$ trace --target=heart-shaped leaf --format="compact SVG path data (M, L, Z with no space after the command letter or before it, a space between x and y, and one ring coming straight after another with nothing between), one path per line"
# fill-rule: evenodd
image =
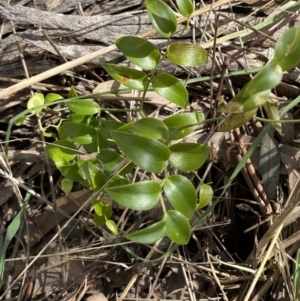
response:
M191 112L193 113L185 113L181 114L173 115L167 118L163 121L166 126L168 127L170 134L169 139L172 140L176 140L181 139L192 133L197 127L200 127L196 124L201 122L205 119L204 118L202 113ZM189 126L189 125L193 125L194 126Z
M160 0L146 0L145 2L148 14L150 18L152 24L155 29L162 37L166 38L170 38L175 31L176 31L177 25L177 20L175 15L171 8L164 2Z
M135 122L133 126L130 129L130 131L141 136L152 139L165 141L168 139L169 133L167 126L161 121L155 118L146 117L139 120Z
M166 212L164 219L166 223L166 233L171 240L176 243L180 245L183 245L188 243L190 239L191 233L191 229L188 221L184 215L178 211L174 210L170 210Z
M143 244L153 244L160 240L164 235L165 233L166 228L165 226L166 224L164 220L162 220L143 229L137 231L126 236L126 238L132 241Z
M208 55L205 49L200 46L201 45L190 43L174 43L170 45L167 48L166 55L167 53L167 59L169 60L173 63L179 65L191 67L194 66L199 66L207 64L208 60Z
M213 196L213 190L210 185L206 184L202 184L200 187L200 191L199 193L200 197L199 198L199 202L197 206L197 209L201 209L202 208L209 204L212 200Z
M100 112L100 107L95 101L87 99L77 99L79 100L74 100L66 102L67 107L73 112L78 114L85 115L92 115Z
M93 141L93 137L97 136L96 135L96 130L92 127L88 125L71 122L64 122L62 126L61 126L63 129L66 135L74 141L81 144L91 144Z
M147 75L145 72L127 67L113 64L103 63L102 66L107 72L110 76L120 83L131 89L140 90L144 90L146 89L147 81Z
M170 154L169 150L166 145L158 141L136 135L124 132L118 131L111 131L112 136L116 143L120 148L133 163L146 170L154 173L159 172L163 169L168 159Z
M195 211L196 204L197 200L196 192L194 187L190 181L187 178L180 175L173 175L163 180L163 186L165 194L169 201L175 209L183 214L187 219L191 218Z
M182 83L175 77L170 74L166 73L158 73L153 77L152 82L153 89L160 95L168 100L182 108L186 108L186 107L188 103L188 93L186 89Z
M30 109L43 105L45 101L44 96L42 93L37 93L28 100L27 104L27 108ZM31 111L35 114L39 114L42 110L42 108L41 108Z
M154 45L145 39L139 37L133 36L125 36L116 40L115 44L118 49L124 54L129 61L143 69L148 70L155 69L160 58L160 50Z
M161 187L158 182L152 181L143 181L127 185L111 187L105 188L105 192L118 203L123 206L134 210L147 211L155 207L158 203L161 191Z
M195 143L179 143L171 146L170 148L171 154L169 160L171 165L179 170L187 172L194 170L196 170L202 166L206 161L210 152L210 148L204 145L199 144Z
M191 0L176 0L176 3L180 12L183 16L188 17L194 11L193 6L193 4Z

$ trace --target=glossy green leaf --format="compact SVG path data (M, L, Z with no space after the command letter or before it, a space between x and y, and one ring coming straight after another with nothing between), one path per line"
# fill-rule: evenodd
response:
M211 149L207 146L195 143L179 143L171 146L170 148L171 154L169 160L171 165L179 170L187 172L194 170L196 170L202 166L206 161L208 157Z
M137 231L126 236L126 238L132 241L143 244L153 244L160 240L164 235L166 230L165 221L162 220L143 229Z
M190 239L191 233L191 229L188 221L184 215L178 211L174 210L170 210L166 212L164 219L166 223L166 233L169 238L174 242L180 245L183 245L188 243Z
M111 132L111 130L115 130L119 128L124 125L124 124L118 121L114 120L102 120L101 118L100 127L100 133L104 138L108 139L112 139Z
M132 183L131 182L129 179L128 179L122 176L116 175L118 176L114 176L113 179L112 179L107 183L106 187L110 187L125 186Z
M170 155L169 149L162 143L158 141L136 135L124 132L118 131L111 131L112 136L117 144L120 148L133 163L146 170L154 173L159 172L164 168L167 161Z
M300 61L300 55L299 57L300 49L300 28L298 25L297 27L293 27L288 30L281 35L278 40L275 47L275 51L274 58L281 67L284 72L290 69L295 67Z
M168 139L169 133L167 126L161 121L155 118L146 117L148 118L143 118L135 122L134 124L130 129L130 131L141 136L152 139L165 141Z
M42 93L37 93L29 99L27 103L27 107L28 109L32 109L39 106L43 105L45 101L44 96ZM31 111L35 114L39 114L42 110L42 108L41 108Z
M188 103L188 93L186 89L182 83L175 77L170 74L166 73L157 73L152 80L152 84L153 88L157 93L171 102L177 105L182 108L186 108L186 107Z
M147 70L151 70L155 68L160 58L160 50L154 45L145 39L139 37L133 36L125 36L116 40L115 44L118 49L124 54L129 61L143 69Z
M78 114L85 115L92 115L100 112L100 106L95 101L87 99L77 99L79 100L74 100L66 102L67 107L73 112Z
M120 163L124 160L124 157L119 154L118 152L108 149L103 149L97 157L101 162L105 171L111 172L117 168Z
M69 179L65 178L64 177L61 181L61 187L66 197L67 196L70 194L70 193L72 189L73 185L73 181Z
M107 72L110 76L120 83L131 89L140 90L145 90L147 85L147 80L148 78L146 73L142 71L127 67L113 64L103 63L102 66Z
M75 142L82 144L91 144L93 141L93 137L95 137L96 133L95 129L93 127L83 124L76 123L72 122L64 122L62 126L61 126L63 129L66 135L70 138Z
M60 166L66 164L64 163L69 162L75 158L77 154L77 150L75 145L71 142L63 140L59 140L57 141L56 141L51 144L46 145L45 150L50 159L53 160L56 165L56 166Z
M90 185L90 188L95 191L99 190L105 183L105 177L102 171L94 164L87 160L86 160L82 162L78 162L78 165L80 169L84 174L86 179Z
M155 207L158 203L161 191L161 187L160 184L154 181L144 181L126 185L113 187L105 188L105 192L119 204L130 209L142 211L147 211Z
M45 103L51 103L62 99L64 98L60 95L55 93L48 93L45 98Z
M172 9L164 2L160 0L145 0L146 8L152 24L158 34L165 38L170 38L175 31L176 31L177 25L177 20L175 15Z
M69 120L70 122L81 123L89 125L91 121L92 117L91 115L86 115L78 114L74 113L76 114L71 114L69 118Z
M196 130L199 126L197 123L203 122L204 118L202 113L199 113L194 112L190 113L185 113L181 114L173 115L167 118L163 121L166 126L168 127L170 134L169 140L176 140L181 139L187 136ZM189 126L189 125L193 125L194 126Z
M254 111L243 112L245 113L230 114L226 119L219 129L220 132L227 132L234 129L239 127L243 125L252 118L255 114L257 110L257 109L252 110Z
M197 209L200 209L204 207L209 204L212 200L213 196L213 190L210 185L206 184L202 184L200 187L199 198L199 202L197 205Z
M105 224L106 226L113 234L118 235L118 228L114 221L112 220L106 220Z
M197 199L195 187L192 184L187 178L180 175L173 175L163 180L163 188L167 198L172 205L176 210L180 212L188 219L192 217L195 211Z
M73 163L71 164L67 164L59 166L58 167L59 170L64 177L69 179L75 182L79 182L80 183L86 187L89 187L89 183L85 180L85 176L78 166L77 163Z
M167 53L167 59L171 61L173 63L179 65L191 67L201 66L207 64L208 60L208 55L206 50L199 45L198 44L188 43L174 43L170 45L167 48L166 55Z
M191 0L176 0L176 3L180 12L183 16L188 17L194 11L193 4Z

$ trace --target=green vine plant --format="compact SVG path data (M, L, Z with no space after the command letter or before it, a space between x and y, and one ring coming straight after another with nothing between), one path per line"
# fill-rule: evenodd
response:
M105 225L114 235L118 235L118 229L112 218L112 206L104 201L103 194L107 195L124 208L140 211L148 211L160 205L164 211L160 220L126 235L127 239L140 243L149 244L155 243L166 235L177 245L187 244L191 236L192 229L190 221L195 212L210 203L213 197L213 189L207 184L201 184L199 195L185 174L196 171L207 161L210 151L208 146L197 143L186 143L181 140L195 131L199 124L206 122L201 112L186 112L168 117L162 121L147 116L143 109L143 99L140 106L141 119L127 123L101 118L101 107L91 98L83 98L78 96L72 87L66 100L59 95L51 93L45 96L39 92L28 101L28 110L41 121L47 113L47 107L65 103L61 110L67 110L71 113L57 125L57 140L46 146L46 152L63 176L61 187L66 195L71 192L74 182L78 182L85 187L95 192L92 198L95 225L99 227ZM115 43L118 49L135 67L128 67L105 63L101 65L110 76L128 88L143 92L144 99L150 88L182 109L186 109L188 102L188 91L179 79L168 73L156 73L157 68L164 58L172 63L189 67L207 64L208 53L198 44L169 42L163 54L156 46L141 37L125 36L118 39ZM275 49L275 55L265 67L241 91L229 104L219 106L219 113L230 113L219 130L228 131L243 124L255 115L257 108L263 105L268 113L269 118L280 120L277 105L270 100L270 91L281 81L283 72L295 66L300 61L300 28L295 27L289 30L279 39ZM158 34L165 38L170 39L177 29L176 13L162 0L145 0L146 6L151 21ZM187 17L194 11L191 0L176 0L177 6L183 16ZM136 167L148 173L151 180L132 181L129 176ZM208 212L215 206L216 202L199 217L199 222L203 221ZM39 130L46 136L52 135L44 128L39 121ZM17 123L21 123L28 115L23 114ZM172 209L167 209L166 201L171 204Z
M99 227L105 225L114 235L118 235L118 229L112 218L112 206L104 201L103 194L107 195L124 208L141 211L148 211L160 204L163 211L161 219L157 222L126 235L127 239L140 243L149 244L155 243L165 235L177 244L187 244L191 235L191 227L189 221L197 209L200 209L212 200L213 192L209 185L203 184L200 191L202 198L198 199L196 190L188 178L182 174L198 170L206 161L210 151L209 147L201 144L179 142L185 137L193 132L204 119L203 113L187 112L169 117L162 121L154 118L147 117L143 109L143 100L140 107L141 119L128 123L101 118L101 109L98 103L89 98L79 98L75 90L71 88L68 95L69 99L64 100L65 107L59 110L67 110L71 113L56 126L58 139L45 147L45 151L62 175L61 187L66 195L70 193L74 182L78 182L85 187L96 192L92 198L95 225ZM129 67L106 63L101 65L111 77L128 88L143 92L143 99L150 88L155 90L159 95L183 109L188 107L188 91L179 79L168 73L156 73L157 68L162 60L166 59L175 64L191 67L207 64L208 54L200 45L189 43L171 43L170 39L177 29L177 21L174 11L162 0L145 1L146 7L153 26L159 35L169 40L164 54L156 46L145 39L135 36L124 36L115 41L118 50L134 65ZM48 129L42 127L42 120L47 113L47 108L62 101L62 96L52 93L45 95L38 93L29 100L27 106L31 113L39 117L38 130L46 136L52 136ZM191 0L177 1L177 7L182 15L187 17L194 11ZM148 173L153 180L132 181L129 176L136 167ZM173 206L167 211L166 200ZM28 114L17 120L21 124Z

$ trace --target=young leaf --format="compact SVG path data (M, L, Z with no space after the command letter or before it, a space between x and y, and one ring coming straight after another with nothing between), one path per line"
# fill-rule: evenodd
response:
M197 209L200 209L204 207L211 202L211 201L213 197L213 190L210 185L206 184L202 184L200 187L200 193L199 191L200 196L199 199L199 203L197 205Z
M53 93L48 93L45 98L45 104L48 103L50 103L63 99L63 97L61 95Z
M76 162L72 164L67 164L59 166L58 167L59 170L64 177L69 179L75 182L79 182L80 183L86 187L89 188L89 183L85 180L85 176L84 174L79 168Z
M158 203L161 191L161 187L159 183L152 181L143 181L127 185L112 187L105 188L105 192L119 204L130 209L142 211L147 211L155 207Z
M160 50L154 45L145 39L139 37L133 36L125 36L116 40L115 44L118 49L124 54L129 61L143 69L148 70L152 70L156 67L158 62L160 58Z
M72 189L73 185L73 181L69 179L65 178L64 177L61 181L61 186L64 193L66 197L67 196L68 196Z
M171 8L164 2L160 0L145 0L146 8L152 24L158 34L165 38L170 38L175 31L176 31L177 25L177 20L175 15Z
M106 226L113 234L118 235L118 228L114 221L112 220L106 220L105 224Z
M167 48L166 55L167 53L167 59L169 60L173 63L179 65L191 67L194 66L199 66L207 64L208 60L208 55L205 49L200 46L201 45L190 43L174 43L170 45Z
M166 141L168 139L169 133L167 126L161 121L155 118L151 118L150 117L146 118L143 118L135 122L134 124L130 129L130 131L141 136L151 139L158 140Z
M187 178L180 175L172 175L163 181L163 188L167 198L174 208L175 209L183 214L187 219L191 218L195 211L196 204L197 200L196 192L194 187L190 181Z
M157 93L171 102L177 105L182 108L186 108L186 107L188 103L188 93L186 89L182 83L175 77L170 74L166 73L157 73L152 80L152 84L153 88Z
M164 220L162 220L143 229L137 231L126 236L126 238L132 241L143 244L153 244L160 240L164 235L165 233L165 228L166 230L165 224L166 224Z
M50 159L53 160L57 167L58 166L62 165L68 162L69 162L75 158L77 154L77 150L75 145L71 142L62 140L57 140L59 141L54 142L51 144L46 145L45 150Z
M68 98L74 98L78 97L78 95L74 87L75 86L71 86L68 94Z
M92 115L100 112L100 107L95 101L87 99L77 99L79 100L74 100L66 102L67 107L73 112L78 114L85 115Z
M198 113L195 112L191 113L186 113L174 115L167 118L163 121L166 126L168 127L170 134L169 139L172 140L178 140L183 138L192 133L198 126L199 125L189 126L190 125L191 125L202 122L204 120L203 113Z
M191 0L176 0L176 3L181 14L182 15L186 17L188 17L194 11L193 6L193 4Z
M171 165L179 170L187 172L194 170L196 170L202 166L206 161L210 152L210 148L204 145L199 144L195 143L180 143L170 146L171 154L169 160Z
M191 233L191 229L188 221L184 215L178 211L174 210L170 210L166 212L164 219L166 223L166 233L169 238L174 242L180 245L183 245L188 243L190 239Z
M81 144L91 144L93 141L93 137L97 136L96 135L96 130L92 127L84 124L80 124L72 122L64 122L62 126L61 126L63 129L66 135L74 141Z
M86 160L82 162L80 161L79 160L78 165L80 169L84 174L89 184L91 189L95 191L99 190L105 183L105 177L102 171L95 165L87 160Z
M37 93L28 100L27 104L27 108L29 109L37 107L43 105L45 101L44 96L42 93ZM35 114L39 114L42 110L42 108L41 108L31 111Z
M112 136L116 143L120 148L133 163L146 170L150 172L160 172L165 166L170 154L169 149L162 143L158 141L136 135L124 132L118 131L111 131Z
M110 76L120 83L131 89L140 90L144 90L146 89L147 81L147 75L145 72L130 68L113 64L103 63L102 66L107 72Z

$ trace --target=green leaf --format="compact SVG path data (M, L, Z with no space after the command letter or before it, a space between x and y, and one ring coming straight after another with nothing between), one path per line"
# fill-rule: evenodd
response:
M200 46L201 45L190 43L174 43L170 45L167 48L166 55L167 53L167 59L171 61L173 63L179 65L191 67L201 66L207 64L208 60L208 55L205 49Z
M45 101L44 96L42 93L37 93L28 100L27 104L27 108L30 109L43 105ZM42 110L42 108L41 108L31 111L35 114L39 114Z
M124 54L129 61L143 69L148 70L153 70L157 65L160 58L160 50L154 45L145 39L139 37L133 36L125 36L117 39L115 43L117 48Z
M226 119L219 129L220 132L227 132L234 129L239 127L243 125L252 118L255 114L257 110L257 109L252 110L254 111L243 112L245 113L230 114Z
M105 177L103 173L96 165L92 163L87 160L86 160L82 162L80 161L78 161L78 166L80 169L84 174L89 184L91 189L95 191L99 190L105 183Z
M113 234L118 235L118 228L114 221L112 220L106 220L105 224L106 226Z
M69 118L69 120L70 122L81 123L89 125L91 121L92 117L91 115L74 114L71 114Z
M97 159L99 159L103 165L104 170L110 172L114 171L118 166L124 159L125 158L118 153L118 152L108 149L104 149L103 151L102 149L99 155L97 155ZM133 167L129 168L132 169L132 168ZM122 174L124 174L123 171Z
M92 203L94 211L94 220L96 227L99 227L105 224L108 219L112 216L112 208L110 204L103 202L102 202L98 200L93 197L92 199Z
M169 238L174 242L180 245L183 245L188 243L190 239L191 233L191 229L188 221L184 215L178 211L174 210L170 210L166 212L164 219L166 223L166 233Z
M75 182L79 182L80 183L86 187L89 187L89 185L87 181L85 180L85 176L84 174L79 168L76 162L72 164L67 164L58 166L58 168L61 173L64 177L69 179Z
M64 177L61 181L61 186L64 193L66 197L67 196L70 194L70 193L72 189L73 185L73 181L69 179L65 178Z
M283 71L286 71L290 69L295 67L300 61L299 52L300 54L300 28L299 26L297 27L293 27L288 30L281 35L278 40L275 47L275 53L274 58L279 65L280 65Z
M126 185L113 187L105 188L105 192L118 203L123 206L130 209L142 211L147 211L155 207L158 203L161 191L161 187L160 184L154 181L144 181Z
M93 141L93 137L97 136L96 135L96 132L94 128L90 126L83 124L76 123L72 122L64 122L62 126L61 126L63 129L66 135L74 141L81 144L91 144Z
M78 96L78 95L74 87L75 86L71 86L68 94L68 98L77 98Z
M264 104L264 108L269 119L280 121L279 110L279 103L276 101L269 101ZM278 131L281 136L282 134L282 124L280 123L273 123L273 127Z
M145 90L147 85L147 80L148 78L146 73L145 72L130 68L129 67L121 66L113 64L103 63L102 66L107 72L110 76L120 83L131 89L140 90Z
M155 118L154 118L146 117L148 118L143 118L135 122L133 126L130 129L130 131L141 136L151 139L158 140L166 141L168 139L169 133L167 126L161 121Z
M199 198L199 202L197 206L197 209L200 209L204 207L212 201L213 195L213 190L210 185L206 184L202 184L200 187L200 193L199 191L200 196Z
M100 107L95 101L87 99L77 99L79 100L74 100L66 102L67 107L73 112L78 114L85 115L92 115L100 112Z
M170 38L176 30L177 26L177 20L175 15L171 8L164 2L160 0L146 0L145 3L147 10L149 16L152 24L158 34L165 38Z
M26 120L26 118L29 116L22 116L24 117L20 117L16 120L15 120L14 124L17 126L20 126L24 124Z
M206 161L210 152L210 148L207 146L195 143L179 143L171 146L170 148L171 154L169 160L171 165L179 170L187 172L194 170L196 170L202 166Z
M51 103L62 99L64 98L60 95L55 93L48 93L45 98L45 104L47 103Z
M187 178L180 175L173 175L163 180L163 188L167 197L169 201L176 210L180 212L188 219L192 217L195 211L197 199L195 188L192 184Z
M176 0L176 3L181 14L182 15L186 17L187 17L192 14L194 10L192 1L190 0Z
M67 162L69 162L75 158L77 154L77 150L75 145L71 142L63 140L59 140L50 144L46 145L45 150L50 159L53 160L57 167L63 165Z
M125 154L133 163L146 170L154 173L159 172L164 168L167 161L170 155L169 149L162 143L158 141L150 139L136 135L124 132L116 131L111 131L112 136L116 143Z
M165 226L166 224L164 220L162 220L143 229L137 231L126 236L126 238L132 241L143 244L153 244L160 240L160 239L164 236L166 227Z
M153 88L157 93L171 102L177 105L182 108L186 108L186 107L188 103L188 93L186 89L182 83L175 77L170 74L166 73L157 73L152 80L152 84Z
M187 136L196 130L199 126L199 125L193 125L195 124L202 122L204 120L203 113L199 113L193 112L191 113L186 113L175 115L173 115L167 118L163 121L166 126L168 127L170 134L169 139L172 140L176 140L181 139ZM192 125L194 126L190 126L188 125Z

